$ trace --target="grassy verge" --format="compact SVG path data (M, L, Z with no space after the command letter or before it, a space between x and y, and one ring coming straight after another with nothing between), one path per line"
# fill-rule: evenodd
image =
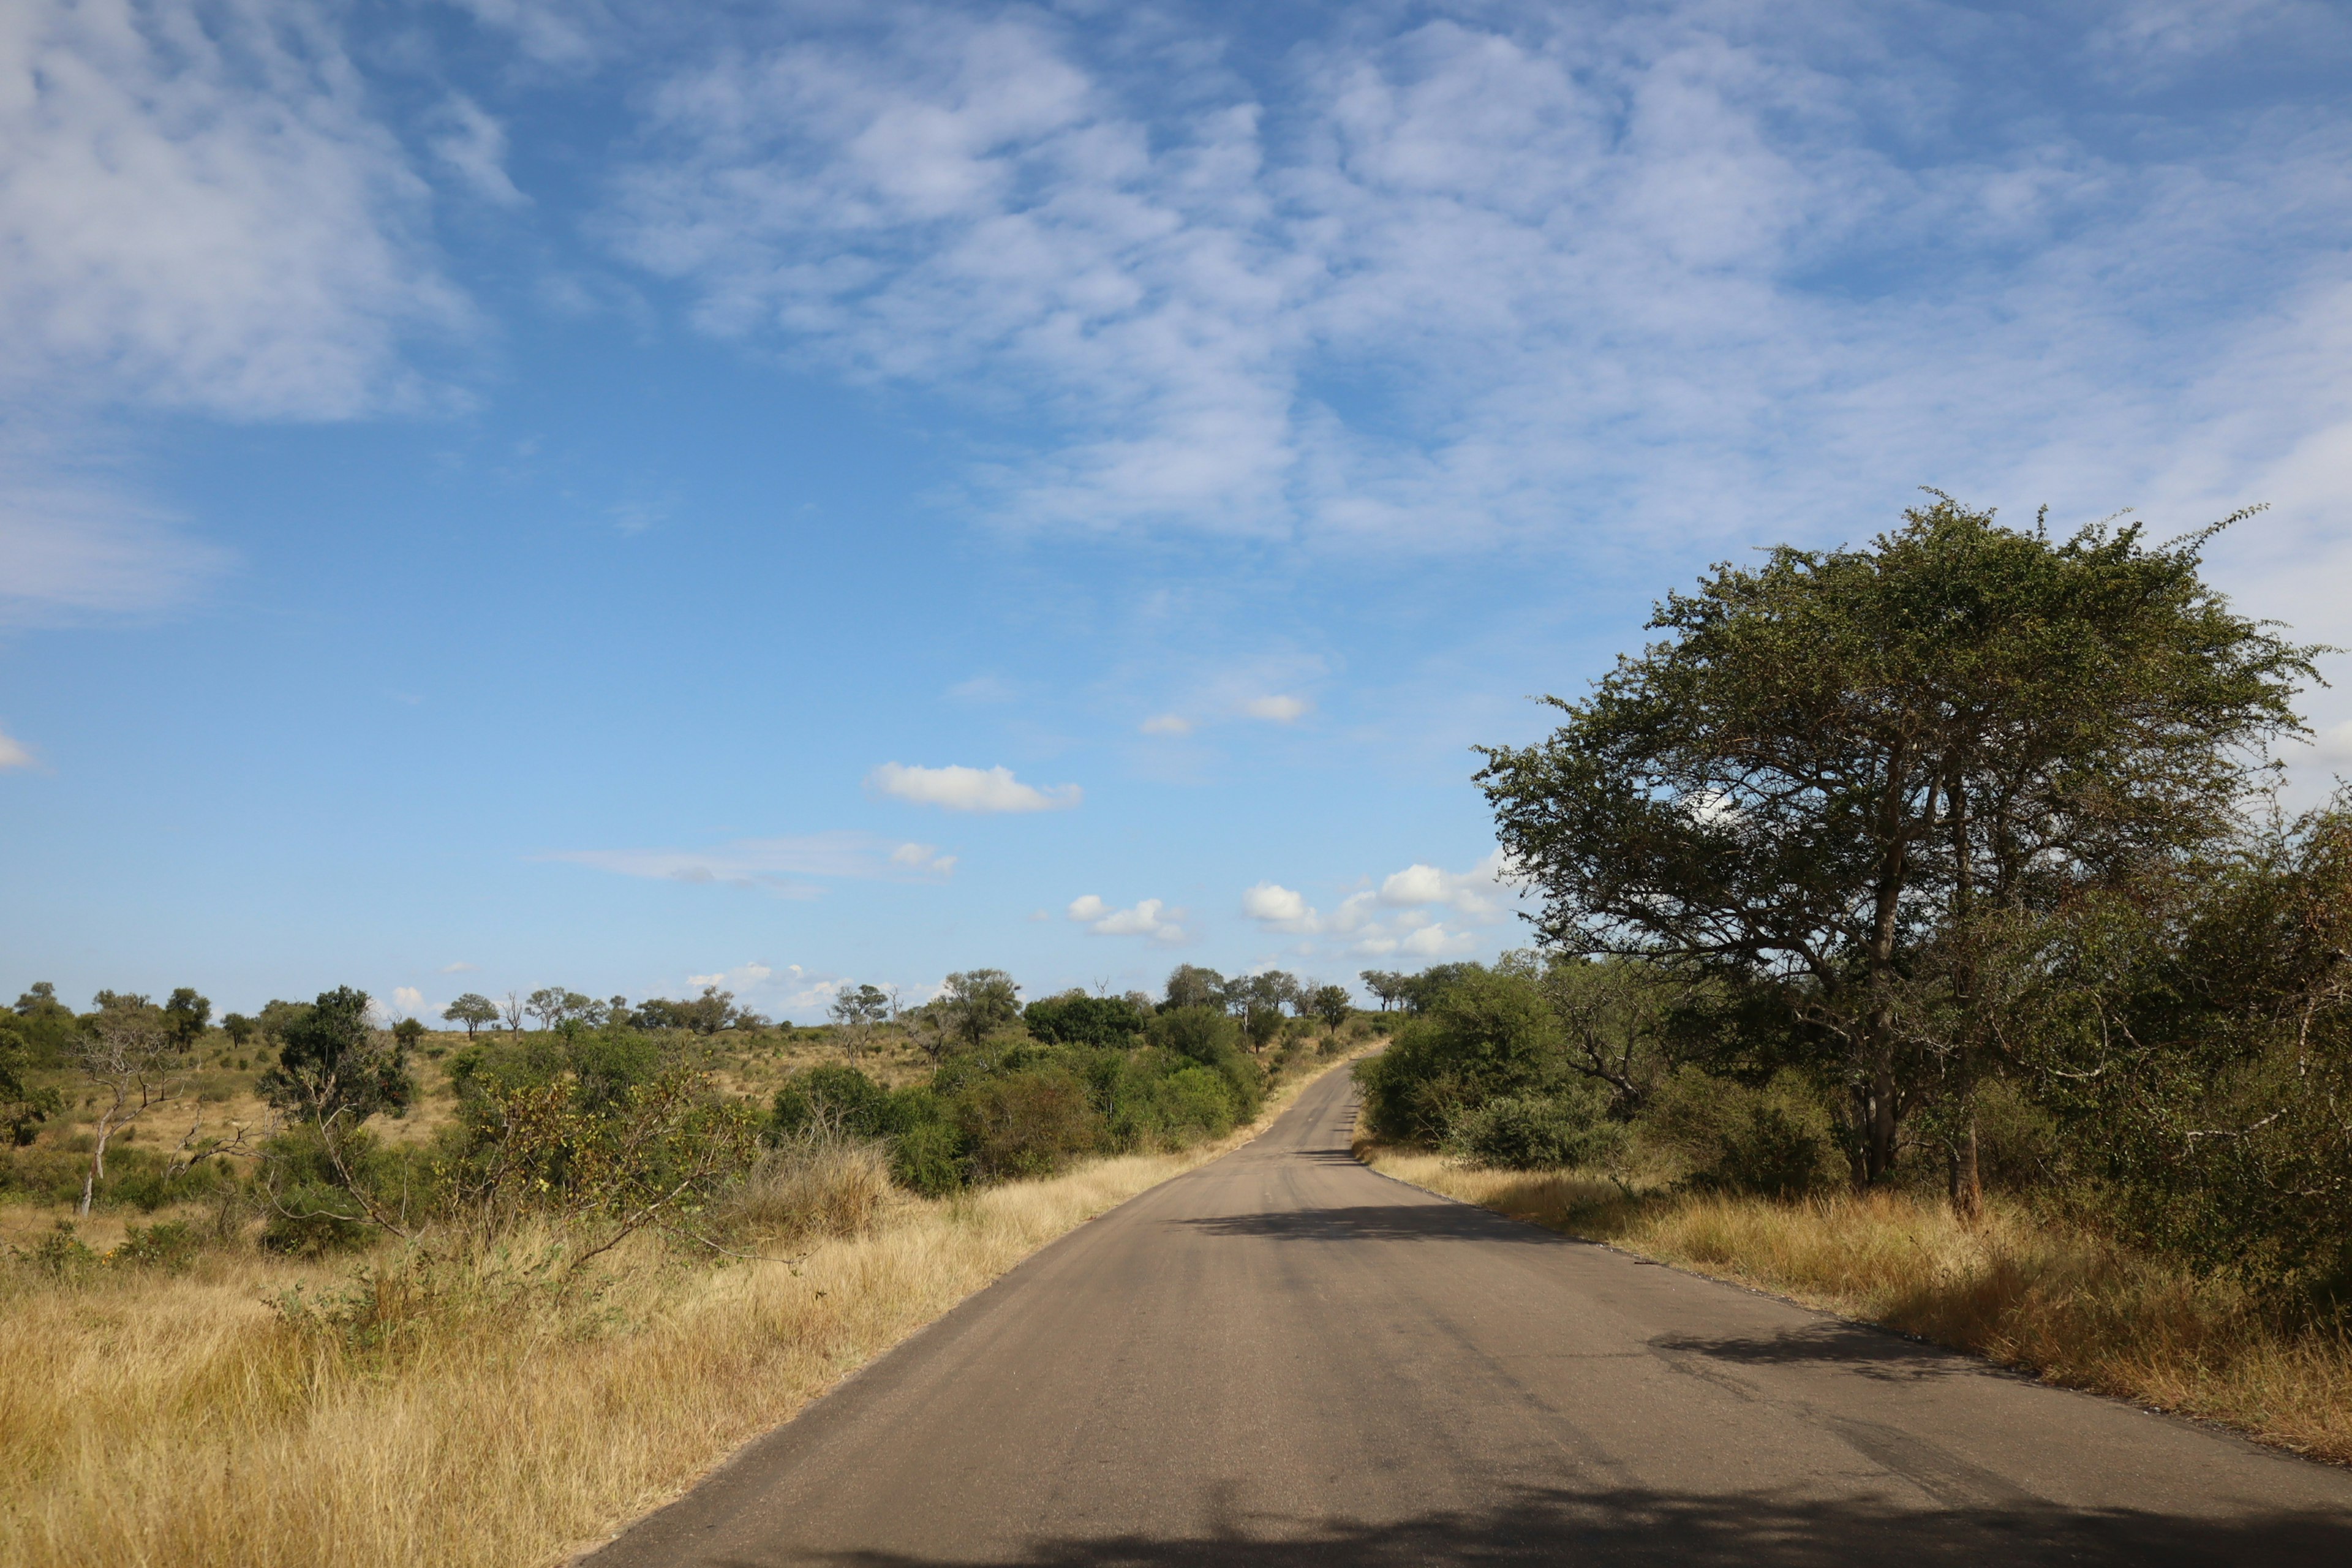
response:
M555 1237L519 1236L499 1255L428 1267L382 1253L364 1272L215 1252L176 1277L104 1267L79 1283L50 1283L20 1268L0 1284L0 1562L33 1568L68 1563L314 1568L403 1563L505 1565L549 1563L681 1491L713 1464L1058 1235L1251 1136L1317 1073L1277 1090L1257 1122L1219 1143L1176 1153L1100 1159L1058 1176L932 1202L896 1194L863 1235L819 1242L798 1263L695 1261L652 1239L612 1258L593 1287L556 1292L543 1283Z
M2352 1344L2339 1332L2290 1331L2264 1317L2238 1290L2128 1252L2099 1237L1995 1202L1979 1225L1962 1225L1943 1203L1899 1194L1830 1197L1797 1202L1657 1191L1631 1193L1602 1175L1469 1169L1443 1155L1359 1143L1359 1158L1392 1177L1512 1215L2025 1368L2047 1381L2227 1424L2263 1440L2335 1463L2352 1463Z

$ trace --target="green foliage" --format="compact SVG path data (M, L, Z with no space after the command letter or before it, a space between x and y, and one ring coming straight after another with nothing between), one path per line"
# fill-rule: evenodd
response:
M2235 827L2265 742L2298 727L2291 702L2315 656L2235 613L2200 576L2203 534L2151 548L2136 527L2090 526L2063 540L2011 529L1942 497L1864 548L1823 552L1778 548L1759 568L1721 566L1690 595L1670 595L1650 624L1665 637L1620 664L1583 701L1549 699L1567 721L1538 746L1487 748L1481 773L1506 853L1542 889L1547 944L1713 967L1726 982L1773 989L1820 1066L1843 1079L1853 1145L1866 1180L1892 1176L1904 1115L1939 1098L1965 1098L2007 1023L1982 966L1990 930L2191 857Z
M1190 964L1181 964L1170 973L1165 985L1160 1010L1169 1011L1205 1008L1223 1008L1226 987L1224 977L1217 971Z
M171 1221L142 1226L126 1226L125 1240L107 1256L108 1261L169 1273L182 1273L191 1268L203 1243L195 1231L185 1222Z
M1004 971L992 968L949 973L942 994L931 1005L938 1009L952 1038L975 1048L993 1034L1013 1025L1020 1017L1019 987Z
M1601 1097L1588 1089L1566 1089L1551 1094L1499 1095L1456 1113L1448 1130L1444 1147L1473 1163L1490 1167L1522 1170L1546 1169L1609 1163L1622 1152L1629 1141L1629 1128L1607 1118Z
M926 1119L910 1123L892 1140L890 1159L893 1180L913 1191L929 1197L942 1197L964 1185L968 1152L961 1128L948 1121Z
M1326 984L1314 989L1306 999L1307 1010L1328 1028L1336 1031L1346 1024L1353 1009L1352 1000L1345 987L1336 984Z
M263 1184L268 1205L260 1244L268 1250L311 1258L362 1247L380 1234L370 1226L367 1205L353 1186L380 1184L384 1173L376 1141L368 1131L300 1123L264 1143Z
M1842 1168L1832 1121L1824 1097L1797 1073L1781 1073L1759 1088L1685 1068L1664 1085L1643 1118L1643 1131L1662 1146L1680 1152L1690 1172L1688 1181L1700 1187L1786 1197L1801 1195L1836 1181Z
M280 1026L279 1065L263 1077L257 1087L263 1096L278 1108L320 1121L340 1119L359 1121L379 1113L404 1114L416 1090L403 1045L370 1027L367 994L345 986L320 994L310 1007Z
M79 1238L74 1222L61 1218L30 1248L11 1247L12 1257L21 1264L51 1278L68 1281L84 1278L100 1262L100 1256Z
M167 1026L175 1044L184 1051L189 1049L205 1033L211 1016L211 1002L190 987L179 987L171 994L163 1009Z
M733 994L708 985L698 998L683 1002L659 998L647 999L635 1010L635 1022L645 1029L683 1029L700 1036L711 1036L745 1024L750 1016L736 1008Z
M1357 1075L1365 1090L1365 1121L1377 1136L1428 1144L1443 1142L1457 1116L1496 1097L1546 1093L1563 1085L1567 1076L1559 1026L1533 974L1465 964L1454 968L1420 1013L1399 1026L1390 1049L1358 1065Z
M473 1039L479 1028L495 1025L499 1017L499 1008L484 995L467 992L451 1002L442 1012L444 1021L463 1026L469 1040Z
M1045 1043L1098 1047L1124 1047L1133 1044L1148 1028L1151 1015L1129 997L1097 997L1076 989L1029 1003L1022 1016L1033 1037Z
M63 1109L62 1098L55 1089L29 1084L26 1077L36 1055L20 1016L0 1014L0 1131L8 1145L20 1147L31 1143L42 1122Z
M882 1138L896 1131L892 1094L856 1068L822 1064L793 1075L775 1096L772 1121L776 1135L790 1136L819 1124L858 1138Z
M954 1114L965 1145L968 1164L976 1180L1002 1180L1052 1174L1071 1156L1094 1150L1102 1142L1106 1129L1081 1080L1066 1069L1042 1067L991 1076L971 1085L955 1099Z

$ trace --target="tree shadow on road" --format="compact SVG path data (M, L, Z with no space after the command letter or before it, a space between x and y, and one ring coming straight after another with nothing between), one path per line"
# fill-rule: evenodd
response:
M1672 1333L1656 1336L1648 1342L1653 1350L1669 1357L1696 1356L1714 1362L1753 1366L1798 1365L1841 1366L1870 1378L1905 1382L2000 1371L1982 1358L1907 1339L1888 1329L1829 1320L1763 1337L1724 1338ZM2005 1376L2027 1377L2025 1373L2004 1372Z
M2352 1562L2352 1515L2287 1513L2225 1521L2138 1510L2077 1511L2044 1505L1920 1512L1870 1500L1808 1500L1754 1495L1693 1497L1622 1489L1601 1493L1527 1492L1485 1512L1441 1512L1382 1522L1260 1518L1237 1521L1231 1531L1163 1539L1131 1535L1082 1540L1039 1539L1009 1552L920 1556L876 1552L797 1552L704 1558L714 1568L772 1568L785 1563L877 1568L1182 1568L1203 1563L1257 1568L1321 1563L1391 1568L1434 1563L1573 1565L1583 1568L1853 1568L1857 1563L1923 1568L1957 1565L2091 1563L2178 1568L2192 1564L2317 1564Z
M1511 1221L1482 1210L1449 1204L1354 1205L1198 1217L1171 1222L1213 1236L1256 1237L1287 1240L1358 1242L1369 1240L1510 1242L1538 1247L1583 1247L1594 1244L1533 1226Z

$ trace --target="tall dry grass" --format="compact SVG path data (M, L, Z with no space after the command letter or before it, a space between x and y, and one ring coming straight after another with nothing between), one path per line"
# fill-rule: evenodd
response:
M1243 1141L1296 1093L1303 1079L1278 1094L1254 1127L1192 1152L1101 1159L1060 1175L929 1202L879 1185L870 1156L845 1151L829 1176L785 1160L766 1169L729 1216L729 1235L790 1247L797 1261L711 1261L641 1235L576 1287L562 1289L560 1237L524 1232L488 1256L381 1253L362 1269L215 1253L178 1278L103 1268L80 1283L47 1282L20 1267L0 1279L0 1563L141 1565L144 1568L377 1568L383 1564L520 1565L552 1562L678 1492L725 1454L1075 1226Z
M1359 1154L1376 1169L1409 1183L1504 1213L2031 1370L2046 1380L2225 1423L2264 1440L2336 1463L2352 1463L2352 1344L2339 1331L2299 1330L2282 1324L2227 1282L2201 1279L2095 1235L1995 1201L1978 1224L1963 1223L1946 1204L1903 1194L1843 1194L1798 1202L1655 1190L1633 1193L1601 1174L1476 1170L1442 1155L1359 1145Z

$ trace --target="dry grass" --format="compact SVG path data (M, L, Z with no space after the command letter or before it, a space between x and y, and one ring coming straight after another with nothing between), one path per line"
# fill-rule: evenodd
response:
M2337 1463L2352 1463L2352 1345L2339 1334L2282 1331L2237 1290L2118 1247L2105 1239L1996 1202L1978 1225L1962 1224L1947 1205L1906 1194L1842 1195L1799 1202L1652 1191L1634 1195L1601 1175L1471 1170L1440 1155L1360 1145L1358 1152L1378 1170L1417 1185L1706 1274L1758 1288L2034 1371L2046 1380L2225 1423L2272 1443Z
M67 1287L6 1269L0 1290L0 1562L33 1568L59 1564L276 1568L546 1563L681 1491L711 1464L1059 1235L1247 1137L1185 1152L1100 1160L1059 1176L932 1203L893 1193L841 1235L804 1241L802 1260L709 1266L646 1240L611 1258L596 1289L548 1289L553 1237L520 1237L500 1256L430 1266L384 1254L369 1273L215 1253L178 1279L102 1270L96 1281ZM772 1172L774 1205L746 1229L841 1230L842 1207L809 1203L808 1177Z

